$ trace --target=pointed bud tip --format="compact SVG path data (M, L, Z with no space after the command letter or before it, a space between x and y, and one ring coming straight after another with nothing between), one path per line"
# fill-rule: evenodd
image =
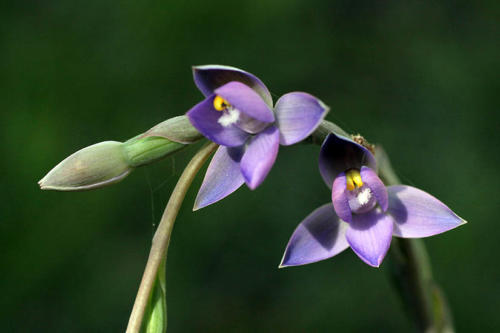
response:
M88 190L101 187L118 182L127 176L133 168L129 166L124 156L121 142L107 141L90 146L80 150L66 158L46 174L38 183L42 190L77 191Z

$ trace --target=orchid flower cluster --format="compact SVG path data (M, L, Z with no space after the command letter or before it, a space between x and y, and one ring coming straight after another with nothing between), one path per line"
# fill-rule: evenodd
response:
M413 187L401 185L386 187L377 175L376 159L370 149L348 138L331 133L325 140L321 148L319 160L320 173L328 187L332 189L331 202L315 210L301 222L293 234L287 246L280 267L303 265L332 257L349 247L367 264L378 268L390 247L392 236L407 238L420 238L438 234L461 225L465 222L440 201L429 194ZM211 204L229 195L244 183L253 190L260 185L270 170L277 156L279 144L290 145L301 141L310 135L319 125L328 111L328 107L315 97L303 92L294 92L283 95L273 108L271 95L261 80L249 73L235 68L219 66L194 67L194 81L206 98L190 110L187 115L193 126L209 139L220 145L209 166L195 203L195 210Z
M129 324L130 332L139 332L147 304L164 304L165 295L164 280L161 275L173 223L188 187L198 170L214 149L218 147L209 165L194 204L194 210L208 206L228 196L244 184L254 191L265 179L275 162L280 146L292 145L311 137L314 142L322 141L319 157L319 171L326 184L331 190L331 201L314 210L295 229L286 247L280 267L304 265L333 257L350 247L361 260L370 266L379 267L387 253L393 236L404 238L421 238L439 234L466 223L443 203L426 192L410 186L391 184L387 187L379 176L374 147L359 136L350 136L335 125L324 120L329 108L319 99L305 92L293 92L283 95L274 104L269 90L259 78L249 72L229 66L207 65L193 68L194 82L204 96L203 100L194 106L183 116L172 118L125 142L106 141L85 148L68 157L51 170L39 183L42 189L69 191L93 189L112 184L125 178L134 168L153 162L205 137L213 142L199 151L188 165L179 180L156 232L146 268ZM155 295L163 296L163 302L150 299L152 285L162 286ZM166 321L155 315L151 315L152 326Z

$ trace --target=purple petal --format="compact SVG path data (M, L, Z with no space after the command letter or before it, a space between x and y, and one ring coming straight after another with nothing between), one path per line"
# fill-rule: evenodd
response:
M252 134L256 134L260 132L270 125L269 124L268 122L263 122L259 120L253 118L242 112L240 112L238 121L234 124L238 127L248 133Z
M201 208L205 207L222 199L230 194L240 187L244 182L244 180L240 170L240 160L243 153L243 147L231 148L220 146L214 155L211 161L200 189L196 198L193 210L197 210Z
M258 120L269 123L274 121L274 116L272 111L259 95L253 89L242 83L236 81L232 81L216 89L215 94L219 95L225 99L235 108L249 116Z
M361 178L364 184L370 188L376 199L378 203L384 212L387 211L388 205L388 195L386 187L377 175L375 171L366 166L362 166L360 172Z
M217 65L205 65L203 66L197 66L193 67L193 74L195 83L202 93L207 96L211 95L217 88L229 82L234 81L242 82L257 92L268 106L272 107L272 98L267 88L262 81L252 74L234 67Z
M225 127L221 125L218 121L222 114L222 112L218 111L213 108L213 102L215 95L214 95L207 98L193 107L193 108L186 113L192 125L205 136L215 143L230 147L234 147L243 145L249 136L248 134L236 126L232 125Z
M406 238L416 238L432 236L449 230L466 223L465 221L458 216L444 204L440 201L426 192L410 186L399 185L397 186L391 186L387 187L389 195L389 206L388 213L395 219L394 235Z
M301 92L294 92L283 95L277 102L275 108L277 121L277 125L280 131L280 143L283 145L290 145L301 141L311 134L321 122L329 109L326 105L312 95Z
M333 183L332 190L332 202L336 213L343 221L348 222L352 222L352 213L351 209L349 205L348 196L346 190L346 176L344 172L341 172L335 179Z
M363 261L372 266L379 267L389 248L392 236L394 222L391 216L385 214L379 209L375 209L371 211L363 214L354 214L352 220L346 233L346 238L352 249Z
M280 267L295 266L307 264L330 258L345 250L349 245L345 238L345 232L347 228L347 224L338 219L331 204L327 204L318 208L305 218L297 227L291 237L287 245Z
M277 156L279 145L279 130L274 126L272 126L253 137L246 150L241 161L241 170L247 184L252 189L254 189L260 185L269 172Z
M376 171L376 164L375 159L371 152L368 149L346 137L338 136L332 133L325 140L321 148L319 160L319 166L320 172L324 180L328 187L331 187L336 176L340 173L352 168L360 170L361 166L367 166Z

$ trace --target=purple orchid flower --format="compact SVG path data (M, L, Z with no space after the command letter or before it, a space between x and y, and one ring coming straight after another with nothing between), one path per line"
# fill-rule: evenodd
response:
M251 189L258 187L266 177L275 161L280 145L291 145L304 139L312 133L321 122L328 111L328 107L318 99L304 92L294 92L283 95L277 102L273 109L272 97L267 88L256 76L237 68L217 65L193 67L195 83L206 98L190 110L187 115L193 126L210 140L220 145L211 161L199 192L195 201L194 211L218 201L235 191L244 183Z
M332 189L332 203L325 204L314 211L299 224L288 242L280 267L304 265L333 257L350 246L359 257L370 266L379 267L388 250L393 236L408 238L420 238L435 235L457 227L465 222L440 201L429 194L411 186L399 185L386 187L376 174L376 162L372 153L365 147L347 138L330 134L322 145L319 161L320 172L327 185Z

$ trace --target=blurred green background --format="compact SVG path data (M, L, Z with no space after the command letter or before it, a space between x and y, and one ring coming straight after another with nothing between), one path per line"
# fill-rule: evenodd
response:
M332 107L328 118L351 132L360 132L371 141L383 144L403 181L432 193L469 221L467 225L425 241L431 256L435 277L447 294L459 333L500 329L499 202L499 60L498 27L494 20L499 9L499 1L263 1L45 1L4 1L0 6L0 93L2 152L0 231L2 270L0 276L0 324L2 332L124 332L146 260L152 233L175 182L196 146L135 172L119 184L101 190L78 193L63 193L38 190L37 181L61 160L78 149L103 140L125 140L170 117L182 114L203 97L192 82L190 65L214 63L237 66L256 74L267 84L275 99L287 92L301 89L317 96ZM254 192L244 188L217 204L193 213L191 207L203 175L198 177L179 216L169 250L167 284L170 332L400 332L413 330L386 275L387 267L372 269L348 251L328 261L297 268L277 270L285 245L298 222L315 208L329 200L330 195L317 170L318 146L300 145L282 148L276 164L264 184Z

